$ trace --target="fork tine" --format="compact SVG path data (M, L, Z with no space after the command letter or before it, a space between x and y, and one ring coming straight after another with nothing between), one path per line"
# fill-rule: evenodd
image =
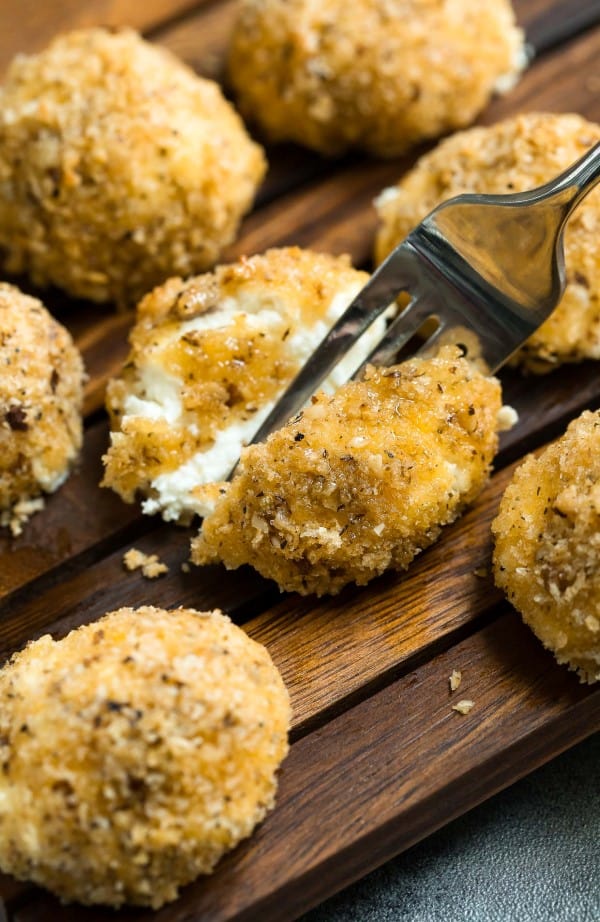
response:
M253 438L253 442L260 442L271 432L285 424L306 402L338 362L365 331L395 300L400 292L408 290L418 277L414 253L404 243L396 248L373 274L369 281L338 320L278 401Z
M355 372L353 377L359 377L368 364L382 366L391 364L400 350L429 318L436 315L435 299L424 294L413 299L392 322L383 337ZM436 306L439 310L439 299Z

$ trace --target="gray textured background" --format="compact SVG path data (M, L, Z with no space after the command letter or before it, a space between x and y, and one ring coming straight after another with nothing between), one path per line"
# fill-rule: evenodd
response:
M600 735L590 738L417 845L301 918L306 922L490 922L600 922Z

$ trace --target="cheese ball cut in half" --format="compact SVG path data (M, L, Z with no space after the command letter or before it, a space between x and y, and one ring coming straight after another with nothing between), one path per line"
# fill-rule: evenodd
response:
M172 279L142 300L131 336L131 353L122 374L108 385L107 405L112 421L111 443L105 458L104 485L112 488L127 502L133 502L137 492L145 498L142 511L182 523L210 511L218 491L217 483L227 478L244 445L250 441L274 403L331 326L368 280L368 274L354 270L346 257L334 257L295 248L272 250L189 280ZM380 317L328 380L331 387L348 378L383 331L385 320Z
M462 358L457 347L445 347L435 359L414 359L390 368L369 369L364 380L346 384L332 397L319 392L308 408L265 441L245 449L235 478L224 487L213 512L204 521L199 535L192 543L192 561L197 564L223 563L230 569L249 563L265 576L275 580L282 590L335 595L350 581L362 585L388 569L404 570L418 553L437 539L443 526L455 520L467 503L473 501L486 481L497 446L497 431L511 415L501 411L500 386L496 379L484 377Z
M593 683L600 680L600 411L587 411L569 425L565 434L536 457L530 456L517 468L503 496L497 516L492 525L495 540L494 569L496 582L521 614L525 622L559 662L576 671L583 682Z
M337 0L242 0L233 30L228 59L228 75L242 114L258 126L270 141L292 140L328 155L338 155L350 148L361 148L377 156L393 157L420 141L469 124L485 106L494 91L507 91L516 81L526 62L522 31L516 27L510 0L491 0L478 4L465 0L394 0L355 0L351 3Z
M395 187L384 190L376 202L381 223L376 241L375 256L378 263L432 210L443 201L463 193L505 194L528 191L553 179L586 153L600 138L600 127L575 114L530 113L517 116L492 126L473 128L444 140L431 152L422 157ZM562 300L552 314L518 352L515 359L524 369L538 373L547 372L563 363L600 358L600 188L590 192L569 219L565 229L564 242L567 285ZM527 258L515 251L515 260Z
M0 282L0 525L9 527L18 536L27 517L44 506L41 494L55 492L65 480L78 454L82 440L83 363L68 331L52 317L40 301L23 293L12 285Z
M252 640L219 611L141 609L122 608L56 642L47 634L15 655L0 673L0 865L3 871L46 887L65 901L118 906L126 903L157 907L175 898L179 887L212 870L221 856L250 834L274 804L277 770L287 752L290 711L287 691L265 648Z
M132 303L171 274L186 275L209 268L234 236L241 216L248 210L266 169L262 149L250 140L239 117L214 82L199 77L165 49L147 43L130 29L111 31L96 28L63 34L37 55L16 57L0 90L0 248L5 271L29 274L37 285L55 285L76 296L103 302Z

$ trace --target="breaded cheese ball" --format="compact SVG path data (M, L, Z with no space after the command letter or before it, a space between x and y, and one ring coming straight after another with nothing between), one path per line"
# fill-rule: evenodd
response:
M434 208L444 200L463 193L504 194L529 190L551 180L583 155L600 137L600 127L575 114L530 113L517 116L492 126L473 128L444 140L431 152L422 157L397 185L384 191L377 202L381 225L376 239L375 256L378 263ZM564 236L567 286L559 306L517 354L516 361L529 371L540 373L549 371L562 363L600 358L600 250L597 243L600 233L600 188L589 193L570 218Z
M81 446L82 436L83 363L68 331L52 317L40 301L23 293L12 285L0 282L0 525L10 527L14 535L20 534L23 524L31 514L44 506L40 494L55 492L65 480Z
M131 352L122 374L108 385L107 404L112 423L111 443L106 455L103 485L113 488L126 502L133 502L137 493L144 497L143 511L183 523L210 510L218 493L216 484L227 478L240 455L286 386L369 277L352 268L347 257L335 257L297 248L275 249L186 281L174 277L141 301L131 339ZM333 387L347 378L383 330L385 321L381 317L328 380Z
M100 301L132 302L170 275L204 270L215 263L223 247L232 240L240 219L250 205L266 168L262 149L250 140L240 119L214 82L198 77L165 49L148 44L131 30L112 31L96 28L61 35L38 55L16 57L0 90L0 245L5 271L28 274L37 285L56 285L74 295Z
M274 803L277 768L287 752L290 712L287 691L266 649L252 640L219 611L141 609L122 608L56 642L48 635L30 644L0 671L0 866L3 871L46 887L66 901L117 906L126 903L157 907L175 898L179 887L212 870L220 857L253 831Z
M600 411L587 411L569 425L565 434L536 457L530 456L517 468L502 498L498 514L491 526L495 538L494 571L496 582L521 614L525 622L559 662L576 671L583 682L600 681Z
M522 31L516 27L510 0L492 0L480 5L467 0L448 0L442 3L431 0L354 0L353 4L340 0L242 0L232 35L227 70L242 114L259 126L270 141L293 140L328 155L338 155L355 146L381 157L394 157L417 142L469 124L485 106L493 92L510 88L526 63Z
M345 384L332 398L319 392L309 407L263 443L246 448L234 480L223 489L213 513L204 520L200 534L192 543L192 562L202 565L221 561L230 569L248 563L285 590L319 594L337 594L350 581L362 585L388 568L405 570L416 554L436 540L443 526L455 520L466 504L474 500L486 481L497 446L497 432L502 419L500 386L496 379L484 377L462 358L457 347L445 347L435 359L413 359L394 367L369 370L363 381Z

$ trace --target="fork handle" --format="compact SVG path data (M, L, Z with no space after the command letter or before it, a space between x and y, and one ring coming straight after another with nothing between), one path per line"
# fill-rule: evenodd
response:
M578 161L550 182L529 193L522 194L532 204L537 201L555 200L556 204L561 204L564 209L563 224L595 184L600 181L600 142L598 142Z

